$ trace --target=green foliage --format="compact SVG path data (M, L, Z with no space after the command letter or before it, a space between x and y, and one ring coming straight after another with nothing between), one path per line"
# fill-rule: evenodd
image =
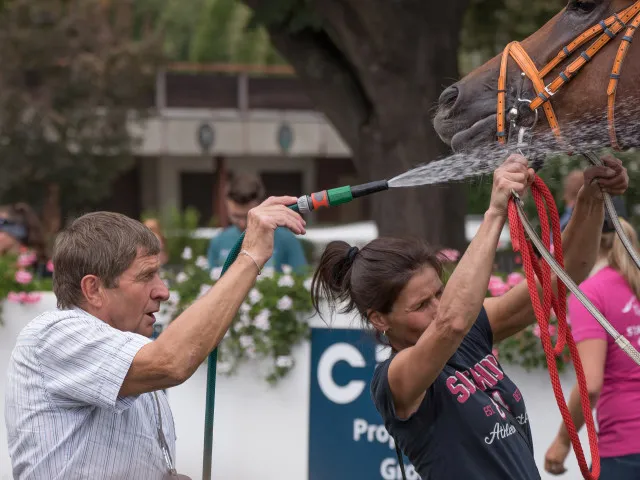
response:
M154 87L156 69L162 60L156 38L148 36L134 41L126 5L111 6L99 0L68 1L32 0L13 0L0 13L0 56L2 60L2 75L0 79L0 109L2 116L0 123L0 196L20 199L41 206L51 184L58 185L63 193L60 200L68 210L101 200L108 193L113 180L133 163L133 152L139 140L130 130L145 119Z
M309 292L311 280L294 273L288 268L284 268L285 273L275 273L273 269L265 268L254 287L247 296L219 348L218 372L230 375L236 372L239 365L247 360L259 360L262 367L267 367L266 380L272 385L288 374L295 365L292 355L293 348L308 337L310 332L307 320L312 309ZM174 274L168 274L168 280L174 293L172 318L177 316L215 284L221 273L221 268L214 269L210 274L205 257L196 257L187 249L182 256L185 261L182 269Z
M248 25L250 28L254 28L258 25L275 26L284 27L293 33L298 32L306 28L317 30L322 27L322 22L319 16L315 13L314 9L309 0L272 0L267 2L261 2L258 7L254 10L253 15Z
M530 327L515 335L504 340L495 346L499 354L500 361L509 364L515 364L524 368L528 371L541 368L548 369L548 365L539 334L539 326L537 325ZM563 372L570 361L569 350L566 346L561 355L554 356L554 360L559 372ZM552 317L550 321L550 332L553 346L557 341L557 318Z
M209 239L193 237L194 232L198 228L200 215L199 211L193 207L189 207L182 211L175 208L167 210L163 215L158 216L157 212L148 211L142 213L141 222L149 218L161 218L161 222L165 239L165 249L168 256L168 261L169 265L175 265L180 263L182 254L187 247L191 249L197 255L205 255L209 244Z
M163 41L163 50L166 57L172 60L184 61L188 60L196 27L202 18L202 12L205 8L207 0L190 0L186 2L182 0L135 0L134 5L134 12L136 23L140 30L149 29L162 35Z
M547 158L544 165L537 173L549 188L556 202L560 215L564 209L563 192L563 185L564 179L569 172L575 169L584 170L590 165L584 157L580 156L571 157L564 155ZM630 219L636 228L640 228L640 217L634 213L632 207L640 203L640 153L634 150L630 150L626 152L611 152L618 158L622 160L628 172L630 180L628 189L624 197ZM492 176L488 175L471 179L465 184L467 192L468 214L482 215L489 204L492 185ZM527 215L534 225L538 223L537 216L537 211L530 195L524 198ZM604 150L600 153L610 152L608 150Z
M52 290L52 282L50 278L43 278L35 275L31 267L35 259L35 255L31 252L25 251L19 255L15 254L7 254L0 256L0 301L9 301L23 303L37 303L40 298L39 292ZM0 311L0 325L2 325L2 316Z
M241 16L242 12L236 0L206 0L204 8L199 16L199 20L195 27L189 53L190 61L206 63L228 63L232 61L234 45L241 33Z
M461 33L461 68L463 75L488 60L503 50L507 43L514 40L521 41L536 31L562 9L566 4L566 0L538 0L534 2L523 0L471 0L465 16Z
M231 63L260 65L281 64L285 62L272 46L265 28L254 20L255 15L248 7L238 0L196 0L185 2L178 0L141 0L135 3L136 25L150 25L151 30L162 34L164 54L173 61L188 61L200 63ZM272 7L276 8L275 12L281 12L278 1L267 2L267 12L272 12Z

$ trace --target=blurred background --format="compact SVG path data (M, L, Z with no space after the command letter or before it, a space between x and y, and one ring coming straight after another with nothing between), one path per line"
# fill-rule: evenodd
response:
M564 6L563 0L453 0L444 13L434 6L432 18L412 20L410 7L387 12L364 3L341 7L302 0L245 1L231 0L147 0L27 1L13 0L0 3L0 51L3 59L0 80L0 169L0 199L2 203L27 202L41 218L49 244L62 225L84 212L100 209L117 211L139 219L158 218L166 238L170 263L177 261L186 241L197 230L193 249L204 254L208 238L230 223L223 200L225 184L235 171L259 174L268 195L299 194L393 176L419 163L443 157L448 151L428 122L439 94L447 85L500 52L509 40L525 38ZM478 178L457 184L396 191L379 199L373 197L309 215L310 228L351 225L359 235L416 233L443 247L463 249L487 204L491 178ZM562 179L578 162L564 157L547 163L541 174L553 191L562 212ZM410 31L427 31L423 68L416 70L403 53L415 49ZM638 184L634 180L625 200L633 220ZM401 102L420 102L424 110L408 109L401 115L392 106ZM635 180L638 157L632 151L625 158ZM425 135L418 143L409 134L419 123ZM303 241L310 261L315 249ZM388 209L407 214L387 215ZM365 64L373 54L377 63ZM414 95L393 95L407 90ZM377 134L382 141L370 142Z
M3 363L9 356L15 336L36 310L18 310L39 302L38 292L50 290L50 251L58 231L79 215L96 210L116 211L146 222L163 241L166 276L177 296L165 323L217 280L216 271L229 248L211 241L235 225L241 230L242 213L227 195L231 188L242 190L241 176L257 178L260 195L300 195L349 184L389 178L450 153L431 125L438 98L447 86L501 52L508 41L525 39L565 6L564 0L449 0L445 2L366 0L0 0L0 219L26 225L39 235L0 246L0 298L12 301L4 313ZM453 264L472 238L488 205L492 177L483 175L466 181L412 189L399 189L307 215L308 233L290 248L303 253L274 264L278 275L288 276L292 265L312 267L325 243L338 238L359 246L380 235L417 235L450 253ZM310 367L308 344L304 343L311 324L299 318L310 309L303 268L294 279L263 288L250 309L253 321L267 308L288 326L276 347L298 359L299 369L267 349L278 368L269 382L284 381L280 393L261 384L220 379L222 419L216 421L216 434L229 440L229 445L215 445L214 468L220 478L258 478L242 470L250 468L228 452L240 442L265 465L279 462L276 450L263 451L244 436L254 425L244 412L231 413L239 397L262 399L254 406L270 412L270 436L283 426L335 415L328 409L309 414ZM532 329L501 349L501 358L526 369L509 372L524 383L523 393L531 395L531 416L538 414L536 455L539 462L560 418L549 385L539 334ZM201 370L192 381L169 392L176 415L179 457L195 477L199 473L205 373ZM333 437L320 441L310 430L289 431L279 440L295 449L292 472L308 471L310 478L344 478L319 473L335 455L330 448L351 452ZM581 158L550 157L539 173L553 192L561 215L571 210L572 170L585 168ZM620 208L636 227L640 219L639 155L633 150L621 154L632 180ZM497 296L517 284L521 260L513 254L505 227L495 270L502 278ZM256 359L244 336L259 344L259 330L232 332L225 357ZM33 249L33 277L20 276L23 267L2 255ZM378 422L365 393L356 414ZM359 477L341 465L345 478L397 478L396 473ZM355 472L372 456L363 449L361 460L353 453ZM377 350L366 347L367 366L375 365ZM306 455L324 467L308 467ZM323 446L307 448L307 437ZM0 437L0 456L5 454L5 439ZM193 443L179 443L196 431ZM567 478L578 478L575 463ZM295 408L282 403L283 398L297 402ZM558 359L560 366L570 365L566 356ZM262 444L272 438L255 434ZM45 294L43 305L55 305ZM350 337L339 341L361 345ZM259 478L285 478L267 473ZM394 457L386 447L380 455ZM293 302L286 308L283 295Z

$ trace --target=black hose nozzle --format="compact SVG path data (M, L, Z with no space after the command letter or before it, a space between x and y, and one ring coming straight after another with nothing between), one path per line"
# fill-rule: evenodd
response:
M350 187L353 198L358 198L360 197L389 189L388 180L381 180Z

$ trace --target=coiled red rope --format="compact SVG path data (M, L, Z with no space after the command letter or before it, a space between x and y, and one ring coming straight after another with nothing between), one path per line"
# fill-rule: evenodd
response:
M533 246L526 238L524 227L520 219L514 198L509 203L509 221L511 240L514 251L521 253L526 278L532 303L540 329L540 336L546 358L554 394L564 422L568 431L583 477L588 480L598 480L600 473L600 460L597 439L593 417L591 411L585 375L576 345L566 320L566 286L557 278L558 296L554 294L552 282L551 268L546 262L537 260ZM587 429L593 469L589 471L577 430L569 412L562 389L555 357L563 351L565 344L569 346L570 354L575 368L579 389L582 409ZM553 196L540 177L536 176L531 188L541 225L541 238L547 250L550 250L550 240L553 233L554 257L560 266L564 268L559 215ZM553 347L549 327L552 307L558 321L558 342ZM536 278L540 281L542 290L542 301L539 296ZM551 230L545 205L551 215Z

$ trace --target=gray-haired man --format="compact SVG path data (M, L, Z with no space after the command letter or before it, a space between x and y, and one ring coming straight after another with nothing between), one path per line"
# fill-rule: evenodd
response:
M267 200L250 211L243 252L216 285L172 322L154 342L149 339L160 303L168 299L169 292L159 276L159 244L155 235L139 222L115 213L97 212L80 217L58 236L54 250L54 288L59 309L41 315L28 324L20 334L10 360L5 415L14 479L158 479L168 476L175 458L175 435L170 407L162 390L180 384L189 378L223 337L260 270L273 253L273 231L283 225L298 234L304 233L305 220L284 205L296 202L294 197L278 197Z

